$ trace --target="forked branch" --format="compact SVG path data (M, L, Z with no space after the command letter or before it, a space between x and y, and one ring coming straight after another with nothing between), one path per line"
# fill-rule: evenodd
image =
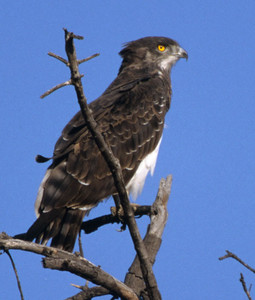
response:
M252 300L250 293L250 288L248 291L245 280L244 281L244 277L242 273L240 273L240 281L242 285L243 289L249 300Z
M219 258L219 260L223 260L227 258L232 258L239 262L241 264L249 270L254 273L255 273L255 269L251 267L237 256L237 255L227 250L226 251L227 254ZM249 300L252 300L250 293L250 290L251 288L248 290L245 282L243 274L241 272L240 277L240 281L242 285L243 289Z
M68 271L90 281L103 287L107 289L114 295L118 295L126 299L134 300L138 300L138 298L134 292L123 283L104 271L99 267L93 264L84 258L75 254L65 251L50 247L45 246L30 242L23 241L18 239L14 239L10 237L4 233L0 233L0 249L6 251L12 249L27 251L46 256L43 260L43 265L45 268L49 268L62 271Z
M227 250L226 251L227 254L219 258L219 260L223 260L227 258L232 258L236 260L249 270L254 273L255 273L255 269L251 267L246 263L240 259L237 255Z

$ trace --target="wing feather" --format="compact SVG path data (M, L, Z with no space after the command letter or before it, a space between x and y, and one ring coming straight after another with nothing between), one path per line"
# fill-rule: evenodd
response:
M152 76L143 80L136 80L131 84L123 85L119 90L113 85L99 98L90 104L90 108L106 141L111 148L115 156L120 160L125 184L129 182L134 175L143 159L156 148L161 137L164 123L164 117L167 110L166 104L162 113L159 104L170 102L170 92L166 92L164 80L158 76ZM68 207L76 208L93 207L100 201L116 192L111 173L86 125L80 112L78 112L64 129L55 147L51 174L44 184L44 191L41 203L41 210L47 211L53 208Z

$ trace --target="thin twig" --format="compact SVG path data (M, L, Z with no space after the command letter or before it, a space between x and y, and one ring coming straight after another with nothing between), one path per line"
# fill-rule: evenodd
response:
M55 54L51 52L48 52L48 55L57 59L68 66L68 61L60 56Z
M242 284L243 289L249 300L253 300L252 299L250 295L250 291L248 290L247 289L245 281L242 273L240 273L240 281Z
M7 250L5 250L5 251L9 258L11 262L16 278L18 287L20 294L21 300L24 300L24 298L21 285L18 274L15 264L9 251Z
M84 59L80 60L77 61L78 64L82 64L80 63L86 62L100 55L101 54L97 53L95 54L94 54Z
M238 256L231 252L227 250L226 249L227 254L226 255L219 258L219 260L223 260L230 257L236 260L252 272L255 273L255 269L251 267L239 258Z
M44 93L44 94L39 97L42 99L49 95L55 91L65 86L70 85L72 84L71 80L69 80L67 81L57 85Z

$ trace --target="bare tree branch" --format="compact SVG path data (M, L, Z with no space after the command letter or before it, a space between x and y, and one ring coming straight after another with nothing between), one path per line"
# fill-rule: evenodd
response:
M226 251L227 254L221 257L219 257L219 260L223 260L227 258L232 258L236 260L245 267L252 272L255 273L255 269L251 267L243 261L235 254L227 250ZM249 290L247 289L245 281L242 273L240 273L240 281L242 284L243 289L249 300L253 300L252 299L250 295L250 288Z
M119 217L118 215L110 214L106 215L104 215L90 220L84 221L81 226L81 230L83 230L85 234L89 234L96 231L97 230L101 227L108 224L112 224L116 223L118 224L122 222ZM151 206L147 205L141 205L143 206L138 206L134 209L134 213L135 217L139 218L143 216L143 215L147 215L150 216L151 214ZM79 246L81 250L81 248L80 241L79 239ZM26 233L23 233L19 235L23 235ZM112 209L114 208L116 207L112 207ZM123 221L125 221L124 219L123 217ZM134 208L133 205L132 208Z
M24 298L21 285L18 274L14 261L9 251L7 250L5 250L5 251L8 256L10 260L15 274L18 287L20 294L21 300L24 300Z
M113 153L105 141L88 107L86 98L83 91L83 87L81 81L81 76L79 72L75 47L72 39L77 37L74 34L64 29L66 46L65 47L70 66L72 84L74 85L81 110L83 116L87 126L91 133L112 173L116 188L118 192L125 215L126 220L134 245L141 264L141 268L148 292L149 296L151 300L159 300L161 297L148 255L139 232L134 216L133 210L132 210L125 187L121 169L118 159L114 157Z
M60 56L55 54L56 53L48 52L48 55L52 57L57 59L68 66L68 61Z
M151 211L151 222L148 227L147 232L144 239L144 243L147 249L150 260L152 264L154 264L156 256L161 244L163 231L167 221L168 215L167 204L171 190L172 180L172 176L170 175L165 179L161 179L160 185L156 199L152 206ZM143 299L148 299L148 295L145 295L145 286L141 271L138 257L136 256L125 278L125 284L133 289L137 295L143 295Z
M67 81L57 85L54 87L50 89L40 96L41 100L42 99L49 95L55 91L65 86L72 85L72 83L71 79ZM63 63L67 66L69 67L69 63L67 60L60 56L54 53L50 52L48 52L48 55L55 58ZM78 65L82 63L86 62L100 55L101 54L97 53L86 58L81 60L77 60ZM85 75L79 75L82 77Z
M107 224L119 223L121 222L118 216L116 215L110 214L95 218L91 220L86 221L82 223L81 230L84 230L85 233L88 234L98 230L98 228ZM134 215L140 217L144 215L150 215L151 213L151 206L143 205L145 206L140 206L136 207L135 212L134 210Z
M118 295L124 299L134 300L138 300L136 294L128 287L123 283L104 271L99 267L93 264L84 258L76 255L69 252L50 247L45 246L30 242L23 241L18 239L14 239L10 237L4 233L0 233L0 249L6 251L10 249L14 249L27 251L40 254L47 257L43 259L43 265L45 268L49 268L62 271L68 271L79 276L88 280L109 290L111 294Z
M240 281L242 284L243 289L249 300L253 300L252 299L250 295L250 291L247 289L245 281L242 273L240 273Z
M71 80L69 80L67 81L57 85L44 93L45 94L43 94L39 97L42 99L49 95L55 91L65 86L71 85L71 83L72 85Z
M88 61L100 55L101 54L97 53L95 54L90 56L86 58L81 60L77 60L77 63L80 64Z
M227 254L226 255L219 258L219 260L223 260L227 258L231 258L230 257L236 260L244 266L249 270L254 273L255 273L255 269L251 267L240 259L238 256L231 252L227 250L226 251Z

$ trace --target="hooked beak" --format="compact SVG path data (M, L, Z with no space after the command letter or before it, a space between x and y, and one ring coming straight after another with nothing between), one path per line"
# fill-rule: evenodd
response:
M186 58L184 59L188 60L188 54L184 49L180 47L178 52L177 55L179 58Z

